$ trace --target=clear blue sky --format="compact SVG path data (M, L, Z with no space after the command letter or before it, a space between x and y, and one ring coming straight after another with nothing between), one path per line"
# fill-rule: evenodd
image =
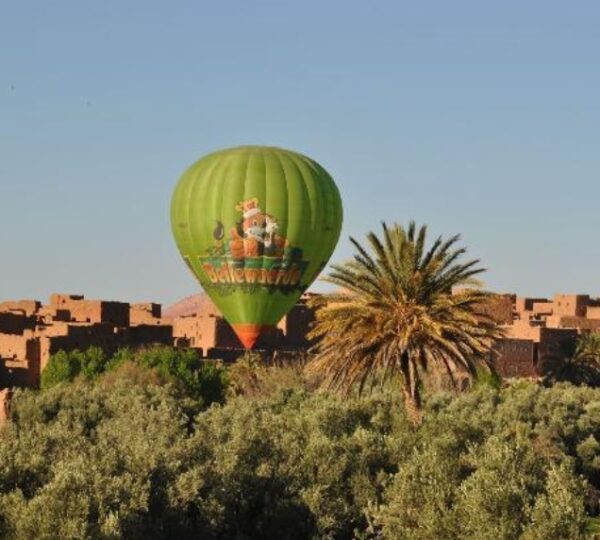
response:
M543 296L558 291L600 293L600 1L463 1L208 1L0 1L0 298L45 297L52 291L81 292L90 297L169 302L197 290L171 239L168 213L171 191L181 172L201 155L221 147L248 143L277 145L302 151L321 162L338 181L345 207L345 223L334 261L350 255L348 237L379 227L380 220L426 222L434 234L461 233L472 256L481 258L488 269L486 285L496 290Z

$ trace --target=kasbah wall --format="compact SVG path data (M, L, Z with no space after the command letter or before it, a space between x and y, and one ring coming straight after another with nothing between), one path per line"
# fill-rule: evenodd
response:
M123 346L136 347L158 344L197 348L202 357L232 361L242 353L241 345L231 328L212 304L205 300L188 308L163 315L161 305L154 303L130 304L122 302L85 299L82 295L52 294L47 305L35 300L8 301L0 303L0 420L6 413L4 403L8 403L11 387L38 387L41 374L51 355L61 350L83 350L96 345L110 354ZM497 294L485 305L480 306L480 310L506 329L506 337L498 342L489 359L504 378L519 377L539 378L559 360L574 350L577 337L580 332L600 331L600 300L586 295L557 294L552 299L519 297L509 294ZM256 347L267 355L306 352L309 347L307 333L315 315L306 303L310 295L304 295L273 332L260 340Z
M135 348L157 344L196 348L202 357L232 361L242 354L242 347L232 329L210 302L204 302L200 309L188 310L180 315L163 317L161 305L154 303L130 304L122 302L85 299L82 295L52 294L47 305L35 300L10 301L0 302L0 390L15 387L38 387L41 373L47 364L51 355L59 351L84 350L92 346L98 346L110 354L125 346ZM308 348L307 333L313 318L312 312L306 305L307 296L303 296L299 302L282 320L272 333L263 337L256 346L264 353L270 355L304 351ZM0 406L0 419L4 413Z

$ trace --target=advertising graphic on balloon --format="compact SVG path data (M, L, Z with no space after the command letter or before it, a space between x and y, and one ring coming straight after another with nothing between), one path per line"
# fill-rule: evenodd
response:
M332 178L318 163L303 155L287 150L270 147L247 146L223 150L207 155L192 165L183 175L174 191L171 207L172 230L178 247L185 261L215 304L231 325L246 348L251 348L264 330L277 324L324 268L334 249L340 234L343 213L339 192Z

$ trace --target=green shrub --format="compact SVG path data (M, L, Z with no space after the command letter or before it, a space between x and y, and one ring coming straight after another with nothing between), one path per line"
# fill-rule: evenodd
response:
M238 359L235 363L228 367L229 383L229 392L231 396L241 395L251 398L259 398L272 397L281 392L292 390L301 390L307 387L303 371L306 362L302 358L282 362L275 365L266 365L260 355L253 353L246 353Z
M40 384L42 389L46 389L61 383L72 381L81 371L81 365L79 356L72 353L68 353L62 350L53 355L41 375Z
M121 349L109 358L99 347L91 347L85 351L59 352L52 356L41 377L41 388L47 389L60 383L73 381L79 375L90 381L120 368L127 363L133 363L142 368L154 371L158 375L153 380L157 383L172 383L179 387L186 397L205 405L215 402L223 402L228 383L227 372L223 367L211 361L201 361L195 350L159 346L133 351L128 348Z
M69 352L61 351L51 356L48 364L41 374L41 385L42 389L46 389L60 383L73 381L77 376L81 374L88 379L93 379L106 370L109 360L101 348L97 347L91 347L84 351L75 350Z
M0 471L0 509L3 538L142 538L150 530L148 538L167 538L165 531L152 532L155 525L164 526L169 509L160 512L169 485L168 474L172 475L186 455L182 447L187 433L187 419L179 405L177 396L167 387L133 385L123 378L117 385L109 387L101 384L91 386L81 381L68 385L60 385L38 395L30 391L18 392L15 398L13 421L0 431L0 455L3 465Z
M550 540L583 538L597 520L600 459L600 390L563 384L548 388L528 384L500 390L484 386L459 397L443 393L427 400L424 423L417 429L407 422L397 393L383 393L364 398L340 398L278 384L286 377L270 374L278 389L259 400L239 395L211 407L189 407L190 393L210 402L208 386L222 389L222 368L211 364L205 387L188 373L205 373L206 366L190 355L158 350L124 353L103 375L90 379L82 375L71 384L57 384L42 392L16 391L11 420L0 431L0 537L5 538L112 538L301 539L483 539Z
M403 463L385 494L384 503L376 516L376 522L383 527L384 538L423 539L443 538L449 540L459 538L454 506L457 488L461 479L461 465L456 455L449 455L436 445L425 443L414 448L408 460Z
M520 537L524 526L528 521L532 505L536 497L543 490L544 460L534 452L531 446L520 441L506 440L502 437L492 436L469 456L473 472L460 483L457 491L456 512L463 536L480 540L512 540Z
M225 369L213 361L202 361L194 349L180 349L169 347L154 347L138 351L133 357L133 361L143 367L154 369L160 375L166 379L181 385L185 393L193 399L201 400L207 404L224 401L227 382L227 373Z
M584 493L585 485L583 481L575 476L569 463L564 463L560 466L552 466L548 472L544 494L537 498L531 513L531 520L523 535L523 540L578 540L586 538L586 519L584 505Z

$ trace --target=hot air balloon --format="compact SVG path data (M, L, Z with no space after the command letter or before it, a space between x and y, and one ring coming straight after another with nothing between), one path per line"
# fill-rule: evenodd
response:
M338 189L330 175L318 163L299 153L272 147L244 146L214 152L202 158L187 169L176 186L171 203L171 221L173 234L182 257L247 349L253 348L261 333L275 326L296 302L325 266L338 241L342 222L342 205Z

